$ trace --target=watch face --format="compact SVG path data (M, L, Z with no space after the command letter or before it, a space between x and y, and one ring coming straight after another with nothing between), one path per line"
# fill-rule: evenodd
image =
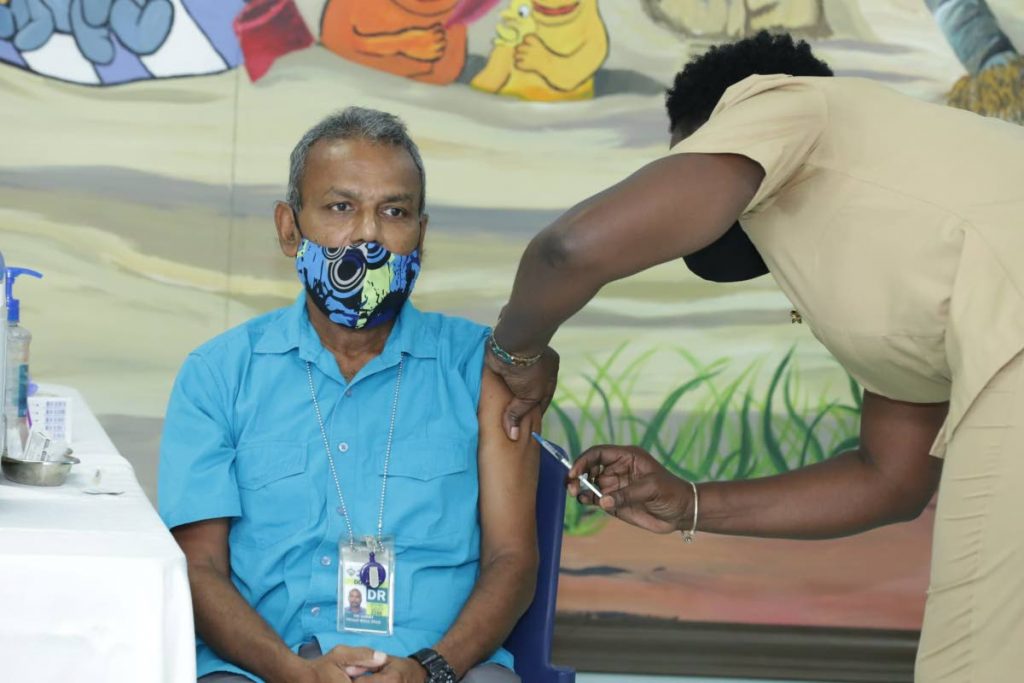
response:
M429 683L456 683L454 672L445 660L438 653L432 653L431 656L427 657L428 661L424 665L428 672L429 678Z
M452 669L442 662L437 662L437 664L441 664L440 671L431 674L430 683L456 683Z

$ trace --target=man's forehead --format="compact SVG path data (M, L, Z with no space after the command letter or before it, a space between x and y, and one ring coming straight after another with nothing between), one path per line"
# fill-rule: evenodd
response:
M319 140L310 150L304 179L308 189L315 192L333 187L359 190L361 194L375 194L393 195L418 190L420 182L419 174L410 154L403 147L358 140Z
M326 167L336 167L341 168L353 165L375 165L402 171L410 170L415 173L416 167L410 154L401 146L373 142L357 139L324 139L316 142L310 149L308 162Z

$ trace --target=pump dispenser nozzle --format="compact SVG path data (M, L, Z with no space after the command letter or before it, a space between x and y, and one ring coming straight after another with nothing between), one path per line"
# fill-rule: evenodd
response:
M13 288L16 278L22 275L29 275L36 278L43 278L43 274L37 271L31 269L19 267L7 267L6 274L5 292L7 308L7 322L16 324L20 322L20 301L13 297Z

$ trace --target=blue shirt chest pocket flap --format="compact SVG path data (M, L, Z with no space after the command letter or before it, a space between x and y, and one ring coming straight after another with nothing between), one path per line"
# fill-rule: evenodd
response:
M312 513L317 492L306 474L307 464L307 449L304 445L287 442L261 442L239 446L236 455L236 475L241 501L242 517L235 522L232 538L238 542L263 546L271 545L309 528L313 524Z
M476 524L478 489L476 439L448 437L434 438L408 438L395 441L388 469L388 482L386 510L387 521L395 525L392 530L398 537L438 540L443 536L470 535ZM378 472L383 476L383 461Z

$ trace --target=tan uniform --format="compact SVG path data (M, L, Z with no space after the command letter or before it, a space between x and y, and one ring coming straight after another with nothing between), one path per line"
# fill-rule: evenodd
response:
M740 222L779 284L815 335L866 389L896 400L925 403L950 401L949 415L932 448L933 455L946 458L936 520L931 581L917 669L918 682L988 683L1016 680L1024 675L1024 350L1024 128L906 97L869 80L752 76L727 90L707 123L673 149L673 153L735 153L759 162L767 174Z

